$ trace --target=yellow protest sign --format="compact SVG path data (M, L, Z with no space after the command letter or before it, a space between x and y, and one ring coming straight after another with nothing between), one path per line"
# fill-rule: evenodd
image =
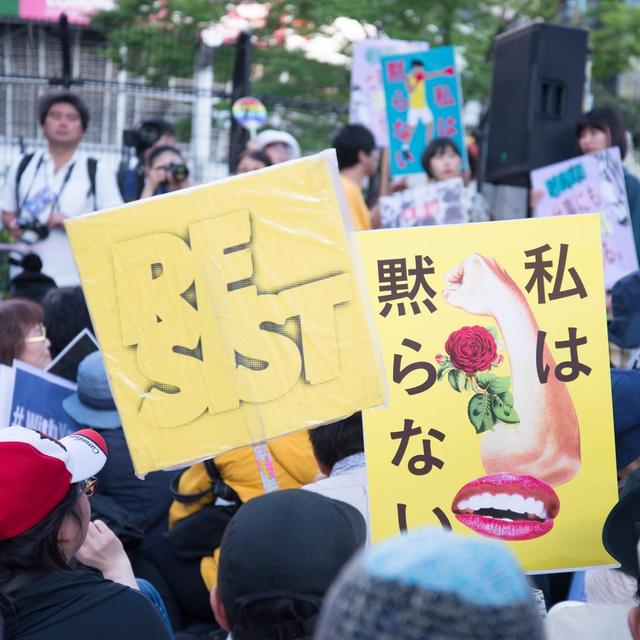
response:
M617 499L617 492L599 216L582 216L392 230L359 234L358 238L383 351L390 388L388 407L365 412L365 433L373 539L396 535L401 529L429 524L503 540L510 545L527 571L548 571L614 563L602 547L601 534L605 517Z
M341 211L336 194L337 172L332 151L306 159L76 219L66 225L136 471L141 473L201 459L235 448L331 421L384 401L383 378L374 342L370 312L365 311L347 243Z

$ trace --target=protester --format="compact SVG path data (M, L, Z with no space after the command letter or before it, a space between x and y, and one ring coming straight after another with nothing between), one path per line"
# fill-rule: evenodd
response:
M44 322L49 340L52 358L56 357L83 329L87 329L93 333L93 327L83 292L80 286L74 287L62 287L49 291L43 300L42 305L44 313Z
M157 146L148 155L145 183L140 198L146 198L152 196L176 191L188 187L190 184L188 179L189 173L185 160L179 150L170 146Z
M98 350L83 358L78 368L77 391L63 401L63 409L77 424L94 429L104 438L110 453L108 460L98 476L95 506L101 507L106 517L123 509L125 522L113 522L125 528L129 523L139 524L144 534L141 549L160 541L168 528L168 513L172 498L170 485L177 472L161 471L148 473L143 480L136 476L117 409L111 393L102 355ZM110 506L111 501L115 502L116 508Z
M610 362L612 366L627 368L640 367L640 271L635 271L617 281L612 288L609 297L610 303L608 329Z
M462 169L462 157L460 151L454 142L448 138L435 138L428 144L423 153L421 163L427 175L434 183L455 178L463 178ZM470 222L481 222L490 220L488 206L482 194L478 192L475 182L470 182L464 188L462 194L462 202L463 212Z
M41 305L42 301L48 291L56 288L56 284L53 279L42 273L42 262L39 256L34 253L27 253L21 257L17 264L22 270L11 278L9 297L24 298L32 300Z
M618 146L623 161L626 156L628 147L624 126L617 111L610 107L600 107L583 114L576 124L576 136L581 153L585 154L602 151L612 146ZM640 261L640 181L624 169L625 184L630 213L631 222L639 263Z
M0 203L2 221L16 239L33 244L33 250L42 258L43 273L51 277L60 286L80 284L64 228L64 221L69 218L122 203L114 172L100 162L88 157L78 149L89 122L89 112L83 101L74 94L66 92L44 95L39 104L39 121L48 146L45 150L21 156L14 161L9 171Z
M269 156L264 151L254 150L245 150L240 155L237 161L236 168L236 173L239 174L250 172L273 165Z
M100 522L90 525L90 507L88 499L93 485L91 476L99 472L106 460L107 448L101 436L92 430L82 430L58 441L22 427L0 428L0 620L6 640L28 638L32 640L84 640L88 635L97 639L129 638L156 640L172 638L151 602L135 589L135 578L122 547ZM71 563L76 554L86 564L103 569L103 576L84 570L72 570Z
M640 467L628 476L619 501L613 508L606 519L602 535L603 543L609 554L622 565L620 570L598 570L598 598L593 597L594 584L590 585L592 593L587 603L577 602L563 602L550 609L546 625L549 640L608 640L612 638L619 640L640 638L640 609L635 605L634 597L640 576L638 553L639 534L637 528L637 523L640 517ZM621 454L625 463L626 447L622 447Z
M138 200L144 187L146 173L145 169L149 155L154 148L161 146L176 146L176 135L175 128L167 121L160 119L148 119L141 122L139 126L125 131L124 135L126 147L135 148L135 164L129 165L130 159L126 158L121 165L118 174L118 182L123 198L127 202Z
M365 541L365 524L359 512L348 504L306 491L286 490L272 493L253 499L241 507L228 526L222 541L217 585L211 592L211 606L220 625L231 632L233 640L304 640L312 638L319 610L327 590L342 568Z
M43 312L41 307L33 301L15 298L0 302L0 364L11 366L14 359L18 360L39 368L44 369L51 362L50 345L43 322Z
M162 594L175 629L213 622L208 596L217 579L220 544L226 526L241 505L265 493L265 482L272 482L280 489L298 488L313 481L319 471L313 455L308 435L304 430L268 441L262 455L266 458L259 465L256 451L253 447L247 446L219 455L215 459L196 464L184 471L174 483L174 499L170 511L170 530L166 539L145 551L146 566L136 565L137 574L150 579ZM267 480L259 470L265 465L273 469L274 478Z
M260 132L252 142L257 150L262 151L270 158L272 164L278 164L290 160L299 158L301 154L299 143L292 135L287 132L278 130L269 129Z
M380 223L379 209L377 205L371 212L365 202L362 193L362 185L365 179L376 174L378 163L378 152L376 148L374 136L367 127L357 124L344 126L332 140L332 145L335 149L342 183L352 221L353 230L367 230L378 227Z
M353 561L332 588L325 601L315 640L411 640L442 640L449 638L459 640L540 640L544 638L541 619L526 581L510 551L503 544L476 537L464 537L434 529L421 529L386 541Z
M367 525L367 541L370 542L369 516L367 474L365 462L363 429L361 412L357 412L346 419L310 430L309 434L315 458L324 477L301 488L346 502L357 508L364 518Z

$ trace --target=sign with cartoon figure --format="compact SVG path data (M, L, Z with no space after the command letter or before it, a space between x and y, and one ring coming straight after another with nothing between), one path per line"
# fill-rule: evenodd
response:
M527 571L547 571L613 564L601 542L602 525L617 496L616 474L602 267L598 258L601 246L598 214L476 224L471 234L467 225L425 227L360 234L358 238L376 314L390 385L389 407L365 412L365 434L373 540L386 538L408 528L433 524L462 533L483 535L508 542Z
M463 223L469 222L469 217L463 203L464 184L461 178L453 178L424 186L406 189L391 195L380 197L381 227L387 228Z
M428 143L435 137L451 138L458 148L463 159L463 170L467 165L462 117L462 91L455 64L453 47L438 47L425 52L388 56L381 60L386 101L389 137L391 175L422 173L421 156Z
M137 474L213 456L227 450L321 424L384 402L383 381L370 315L366 313L346 237L342 209L338 200L336 155L331 151L297 161L75 219L66 226Z
M626 191L622 161L619 148L613 146L603 151L578 157L531 171L533 198L535 202L534 216L568 215L578 213L601 212L602 247L605 275L605 284L608 291L621 278L639 269Z
M381 58L385 56L428 50L429 46L426 42L383 39L363 39L354 43L353 48L350 90L350 100L349 119L350 123L362 124L370 129L374 136L378 147L387 147L389 143L385 98L382 77L382 67L380 63Z

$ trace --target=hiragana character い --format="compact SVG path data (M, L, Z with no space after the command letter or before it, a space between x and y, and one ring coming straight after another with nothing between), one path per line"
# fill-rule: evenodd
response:
M412 456L408 461L407 468L411 474L419 476L426 475L432 471L433 467L442 469L445 462L431 454L431 442L429 438L422 438L422 453ZM404 458L410 439L415 436L422 434L422 428L418 426L414 427L412 419L404 419L403 430L391 432L390 436L392 440L400 440L397 451L391 462L394 466L400 466ZM441 432L431 427L426 435L437 440L443 442L446 436Z
M556 379L563 382L571 382L577 379L581 373L587 376L591 374L591 367L580 362L578 356L578 347L588 344L587 336L577 337L577 327L568 327L568 340L563 340L555 341L555 347L559 349L569 349L569 360L557 363L554 372ZM550 367L544 363L544 347L547 333L543 331L538 331L536 351L536 363L538 379L543 384L547 383L550 371Z
M575 267L566 268L568 249L568 244L561 243L558 262L555 278L549 269L553 267L553 261L549 259L544 259L543 254L551 250L550 244L546 244L524 252L526 257L532 257L533 261L524 263L524 268L532 270L531 276L524 288L529 292L535 287L537 287L538 304L545 304L545 282L553 282L552 291L547 295L550 301L577 295L582 299L586 297L587 293L583 283ZM574 284L573 288L562 289L565 270L571 275Z
M407 504L403 503L396 503L398 526L400 532L404 532L408 530L407 509ZM451 531L452 527L450 522L443 510L439 507L435 507L432 512L436 517L443 530L447 531Z
M426 374L426 378L419 384L404 389L408 395L413 395L421 393L431 388L435 383L437 375L435 367L432 363L425 361L414 362L402 367L402 355L395 353L393 360L393 379L394 383L399 384L403 381L405 377L415 371L422 371ZM422 345L412 340L406 338L402 341L401 345L417 352L421 351Z
M421 288L428 295L420 302L432 313L437 309L431 299L436 295L436 291L427 283L426 276L436 273L430 256L414 256L415 264L414 268L407 268L407 258L401 258L378 260L378 270L379 292L378 301L385 304L379 314L386 318L392 307L391 302L396 302L399 316L405 315L406 309L404 299L408 299L414 315L419 314L421 310L420 303L415 300ZM413 278L411 289L409 289L409 277Z

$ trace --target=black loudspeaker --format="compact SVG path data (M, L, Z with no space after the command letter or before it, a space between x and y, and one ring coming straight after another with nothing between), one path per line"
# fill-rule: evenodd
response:
M575 134L575 124L581 114L587 54L587 31L542 23L535 23L497 36L494 45L494 58L485 177L488 182L518 186L529 186L529 172L533 169L579 155Z

